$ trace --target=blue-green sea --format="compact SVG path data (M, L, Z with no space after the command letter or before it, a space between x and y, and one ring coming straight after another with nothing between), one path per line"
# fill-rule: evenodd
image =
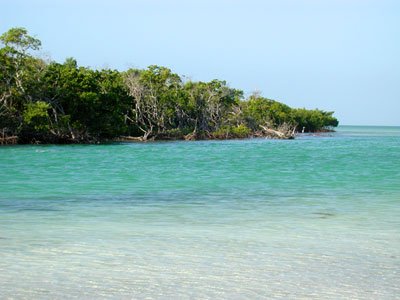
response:
M368 127L342 126L334 133L300 136L293 140L277 140L261 139L187 142L183 141L92 145L33 145L0 147L0 299L400 299L400 127Z

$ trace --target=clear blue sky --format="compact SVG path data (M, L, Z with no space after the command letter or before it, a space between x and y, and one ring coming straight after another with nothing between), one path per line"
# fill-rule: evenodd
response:
M42 55L50 55L52 60L62 62L68 57L75 57L80 65L95 68L109 67L124 70L130 67L143 68L153 64L164 66L193 80L207 81L215 78L227 81L231 87L242 89L247 95L257 88L263 96L283 102L293 107L317 108L334 111L341 124L372 125L400 125L400 1L378 0L236 0L140 0L115 0L111 1L77 0L0 0L0 33L12 27L23 27L42 41Z

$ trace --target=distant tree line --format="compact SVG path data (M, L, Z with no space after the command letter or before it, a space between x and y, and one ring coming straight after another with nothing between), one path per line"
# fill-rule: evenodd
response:
M0 37L3 46L0 50L0 140L1 144L24 143L88 143L119 139L145 140L154 139L219 139L267 136L269 129L277 131L302 131L311 132L328 130L338 125L337 119L333 117L333 113L320 110L294 109L282 103L254 94L245 100L242 91L229 87L225 81L216 80L205 82L184 81L179 75L172 73L170 69L158 66L150 66L145 70L130 69L124 72L109 69L95 70L84 67L79 67L75 59L69 58L62 64L53 61L49 62L33 56L32 52L40 48L41 42L28 34L25 28L12 28Z

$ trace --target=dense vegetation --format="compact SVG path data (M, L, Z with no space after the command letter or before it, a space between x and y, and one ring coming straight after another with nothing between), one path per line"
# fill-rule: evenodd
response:
M130 69L124 72L109 69L97 70L78 66L77 61L70 57L62 64L53 61L49 62L33 56L32 52L39 49L41 45L40 41L28 35L24 28L13 28L0 37L3 46L0 50L0 143L88 143L121 138L142 140L178 138L195 139L224 138L240 138L269 135L268 130L288 131L294 132L294 128L311 132L325 130L338 125L337 119L332 116L333 112L327 112L319 110L293 109L284 104L254 94L245 100L242 91L228 87L225 81L215 80L208 82L184 82L182 78L167 68L156 66L150 66L144 70Z

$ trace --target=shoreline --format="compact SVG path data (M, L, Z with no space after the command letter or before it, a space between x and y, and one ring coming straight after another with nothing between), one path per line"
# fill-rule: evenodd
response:
M213 141L236 140L261 139L284 140L293 140L299 137L308 136L320 136L325 133L332 133L337 132L334 130L322 130L324 131L310 132L306 132L302 133L298 132L294 133L293 136L287 137L279 137L268 135L254 134L244 137L223 137L205 136L201 136L194 138L185 138L185 136L179 136L177 137L161 135L152 137L145 140L141 137L123 136L111 139L95 139L87 141L70 140L62 140L62 142L44 142L39 140L29 143L18 143L18 137L12 137L0 138L0 146L27 145L97 145L115 143L143 143L177 141ZM9 144L3 140L13 141Z

